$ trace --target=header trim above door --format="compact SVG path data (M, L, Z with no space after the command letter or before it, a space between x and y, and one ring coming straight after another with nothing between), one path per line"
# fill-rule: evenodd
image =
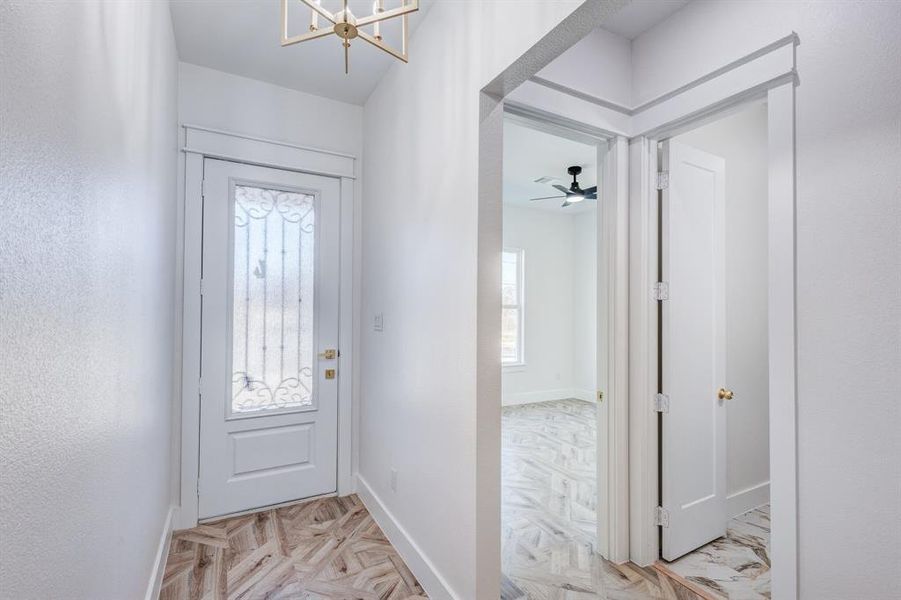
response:
M348 154L302 146L290 143L193 125L183 125L185 139L182 152L202 155L206 158L213 158L339 178L355 179L355 165L356 157Z

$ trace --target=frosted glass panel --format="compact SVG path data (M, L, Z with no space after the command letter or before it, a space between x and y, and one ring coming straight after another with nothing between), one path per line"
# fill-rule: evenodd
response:
M315 204L313 196L237 184L234 201L234 273L231 413L244 413L311 406L313 399L315 234Z

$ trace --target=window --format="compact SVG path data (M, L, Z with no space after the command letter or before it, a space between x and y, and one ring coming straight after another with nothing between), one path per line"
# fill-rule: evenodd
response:
M504 249L502 257L502 323L501 338L502 364L508 366L524 364L523 347L524 316L523 307L523 251L515 249Z

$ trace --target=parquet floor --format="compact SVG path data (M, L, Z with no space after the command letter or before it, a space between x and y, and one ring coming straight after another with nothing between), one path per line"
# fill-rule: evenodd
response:
M196 528L173 533L159 600L289 599L306 600L402 600L426 598L425 593L356 495L339 498L326 498L201 525Z
M506 407L502 411L502 566L505 576L502 593L504 600L585 600L602 598L612 600L696 600L702 597L655 569L639 567L630 563L618 565L605 561L596 551L596 405L573 399Z

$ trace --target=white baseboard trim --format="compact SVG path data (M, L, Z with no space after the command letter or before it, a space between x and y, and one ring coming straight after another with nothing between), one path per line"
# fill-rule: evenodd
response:
M502 397L502 406L509 406L573 398L589 401L594 401L594 396L591 391L566 388L556 389L532 392L523 392L511 394L507 394Z
M172 528L177 507L175 506L170 506L164 523L155 558L153 568L151 572L145 596L145 600L158 600L171 540Z
M574 389L570 391L573 394L569 397L593 403L597 401L596 400L595 392L591 390L585 389Z
M363 503L376 522L419 582L430 599L435 600L460 600L461 596L456 594L431 561L422 551L418 545L381 501L363 477L357 474L357 493Z
M738 516L770 502L770 483L767 481L734 493L727 496L727 510L730 518Z

